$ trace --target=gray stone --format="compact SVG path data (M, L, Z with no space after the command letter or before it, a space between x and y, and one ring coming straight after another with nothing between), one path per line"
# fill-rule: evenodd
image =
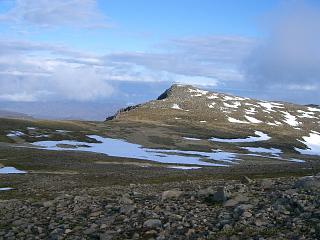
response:
M198 192L198 196L201 197L208 197L210 195L214 194L214 191L212 187L209 187L205 189L200 189Z
M231 199L227 200L224 204L224 207L230 208L229 207L231 208L234 207L239 204L239 203L240 202L235 199Z
M129 214L135 210L135 206L133 205L125 205L120 208L120 213L127 214Z
M54 201L45 201L47 202L43 202L43 206L46 207L50 207L54 205Z
M162 222L158 219L150 219L146 221L145 221L143 225L146 228L150 229L161 228L162 226Z
M243 176L241 179L241 183L245 184L249 184L253 182L253 180L246 176Z
M228 198L229 200L231 193L230 195L229 189L228 191L226 187L219 187L217 191L211 196L210 195L210 199L214 202L225 202Z
M92 212L89 216L90 217L97 217L101 215L102 213L102 211L94 211L96 212Z
M171 199L177 199L182 196L183 192L178 190L167 190L169 191L164 191L162 194L162 200Z
M307 190L319 189L320 187L320 177L316 176L312 176L314 177L305 177L301 178L297 181L296 181L294 186L295 188L299 188Z
M255 225L259 227L262 226L266 225L267 223L260 219L256 219L254 223Z
M246 211L242 213L242 216L246 218L248 218L252 217L252 214L250 212Z
M125 204L132 204L135 202L128 197L130 196L125 195L121 197L119 201L120 203Z
M253 205L249 204L241 204L237 206L234 210L234 212L239 213L237 214L241 214L246 211L253 208Z
M273 186L274 182L272 180L268 179L263 179L261 182L261 187L266 190L271 189Z
M237 196L233 198L228 200L224 203L224 207L230 207L230 208L234 207L239 204L242 203L248 202L249 200L250 199L246 196L242 195L237 195Z

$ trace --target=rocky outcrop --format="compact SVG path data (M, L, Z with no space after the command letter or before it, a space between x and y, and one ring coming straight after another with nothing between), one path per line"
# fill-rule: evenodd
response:
M139 104L140 105L129 106L125 108L123 108L118 111L117 112L115 115L111 116L106 118L106 121L117 119L118 116L123 113L128 112L134 109L135 109L141 105Z

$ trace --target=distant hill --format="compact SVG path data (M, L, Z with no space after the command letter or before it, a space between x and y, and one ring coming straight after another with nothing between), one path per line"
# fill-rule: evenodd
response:
M26 114L10 111L4 110L0 110L0 118L11 118L26 119L31 119L32 117Z
M320 109L320 106L316 104L308 104L305 106L318 108Z
M25 115L40 119L61 120L93 120L103 121L106 114L113 114L121 107L126 105L124 103L108 102L101 103L91 102L80 102L65 101L61 102L0 102L1 108L9 110L11 112L21 112Z

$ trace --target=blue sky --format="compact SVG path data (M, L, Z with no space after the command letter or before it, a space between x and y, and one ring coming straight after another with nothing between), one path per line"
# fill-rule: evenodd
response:
M154 97L155 89L177 82L197 85L215 90L259 98L291 101L301 103L320 103L319 91L320 67L320 31L318 25L320 18L320 2L313 0L300 1L260 0L170 0L157 1L139 0L117 0L109 1L97 0L0 0L0 102L48 102L58 100L84 102L118 101L137 102Z
M193 36L224 35L238 35L250 37L260 37L264 33L259 28L263 15L277 6L280 5L280 1L276 0L261 1L257 0L238 1L234 0L219 1L217 0L209 0L195 1L197 0L158 1L138 0L133 2L129 0L107 1L99 0L96 4L97 10L106 17L106 22L110 24L110 28L102 29L81 29L77 28L60 26L59 28L38 30L33 26L23 25L24 30L29 29L31 33L23 36L24 38L37 41L61 42L67 45L73 46L98 53L112 51L144 51L157 44L168 39ZM13 23L5 23L1 25L1 32L8 36L23 37L17 31L10 29ZM0 12L5 13L15 6L15 0L4 0L0 2Z

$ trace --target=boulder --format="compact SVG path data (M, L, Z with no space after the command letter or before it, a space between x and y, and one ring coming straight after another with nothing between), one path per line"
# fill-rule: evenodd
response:
M217 192L214 193L213 197L214 201L221 202L223 202L230 198L230 194L231 195L229 191L226 187L221 187L219 188L218 188Z
M217 191L214 193L208 196L206 199L209 203L219 203L224 202L229 199L231 195L229 191L226 187L219 187Z
M249 204L240 204L242 205L238 205L234 210L234 212L241 215L242 214L246 211L252 209L253 207L253 205Z
M214 194L215 191L214 190L212 187L207 187L209 188L201 189L198 191L198 196L201 197L208 197L210 195Z
M171 199L177 199L181 197L183 193L183 191L175 190L167 190L169 191L164 191L162 194L161 198L162 200Z
M253 180L246 176L243 176L241 179L241 183L245 184L249 184L253 182Z
M274 184L274 181L269 179L263 179L261 182L261 187L266 190L272 189Z
M295 182L295 183L294 187L297 188L308 190L319 189L320 187L320 176L313 176L311 177L305 177L301 178Z
M236 206L241 203L245 203L249 201L249 198L247 196L243 195L240 194L233 198L228 200L224 203L224 207L229 207L231 208Z
M43 202L43 206L45 207L49 207L53 206L55 202L53 201L45 201L47 202Z
M145 221L143 225L144 228L151 229L161 228L162 226L162 222L158 219L149 219Z
M127 205L132 204L135 202L129 198L129 195L123 195L119 200L120 203L123 204L129 204Z

